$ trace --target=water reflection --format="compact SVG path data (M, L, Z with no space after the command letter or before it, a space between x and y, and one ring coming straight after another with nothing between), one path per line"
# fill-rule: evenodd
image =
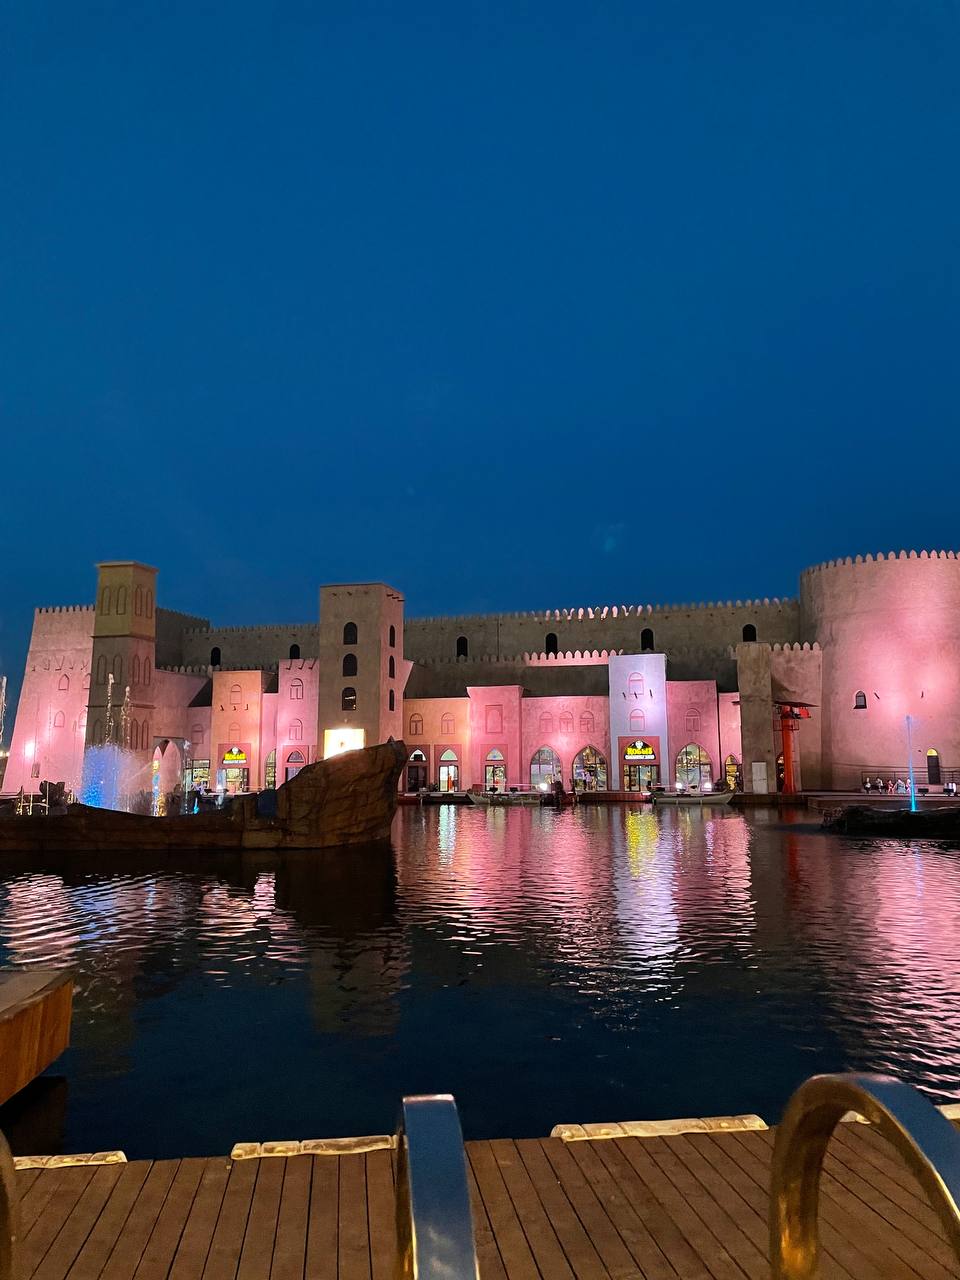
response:
M61 1133L67 1150L122 1145L130 1155L211 1154L241 1139L386 1131L400 1093L439 1089L457 1092L468 1135L542 1134L559 1121L757 1110L773 1119L795 1083L814 1071L848 1068L888 1071L912 1080L941 1100L960 1098L960 884L957 852L926 845L845 842L777 814L605 808L567 810L446 807L402 810L395 831L396 855L186 857L146 866L137 856L8 862L0 886L0 958L4 964L70 966L77 976L73 1045L55 1069L67 1087L42 1087L0 1116L17 1133Z

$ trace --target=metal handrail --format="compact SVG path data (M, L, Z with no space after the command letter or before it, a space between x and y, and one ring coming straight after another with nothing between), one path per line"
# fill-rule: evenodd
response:
M820 1178L828 1141L844 1114L851 1111L861 1114L898 1150L916 1177L939 1218L959 1261L960 1251L960 1136L949 1121L921 1094L911 1086L887 1077L851 1074L814 1076L798 1088L791 1098L776 1131L770 1193L770 1249L773 1280L816 1280L819 1275L818 1215Z
M403 1097L398 1132L397 1205L397 1231L398 1243L397 1276L404 1280L479 1280L464 1145L456 1104L451 1094Z
M19 1197L16 1188L16 1178L14 1162L5 1137L0 1132L0 1280L13 1280L17 1273L17 1259L20 1222Z

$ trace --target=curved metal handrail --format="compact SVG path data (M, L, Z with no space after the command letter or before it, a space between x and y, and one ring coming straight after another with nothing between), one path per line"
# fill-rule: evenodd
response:
M16 1178L14 1162L5 1137L0 1132L0 1280L13 1280L17 1273L16 1268L19 1233L19 1198L16 1188Z
M776 1133L771 1180L770 1219L771 1268L774 1280L816 1280L819 1275L818 1213L820 1177L829 1139L843 1115L852 1110L867 1119L904 1157L939 1216L950 1243L960 1261L960 1136L950 1123L916 1088L881 1075L816 1075L799 1087L791 1098Z
M403 1097L398 1134L397 1211L398 1260L396 1274L404 1280L479 1280L462 1132L455 1102L451 1094Z

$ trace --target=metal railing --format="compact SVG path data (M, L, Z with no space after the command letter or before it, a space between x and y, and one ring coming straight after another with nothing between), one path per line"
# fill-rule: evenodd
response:
M396 1211L398 1257L397 1276L404 1280L479 1280L463 1138L455 1101L451 1095L406 1096L402 1103L398 1134L397 1200Z
M773 1280L817 1280L820 1274L818 1228L820 1178L827 1146L835 1127L850 1110L863 1116L896 1148L916 1177L940 1219L950 1243L960 1262L960 1136L951 1124L926 1098L911 1086L887 1077L860 1075L826 1075L809 1078L793 1095L776 1130L770 1192L770 1253Z

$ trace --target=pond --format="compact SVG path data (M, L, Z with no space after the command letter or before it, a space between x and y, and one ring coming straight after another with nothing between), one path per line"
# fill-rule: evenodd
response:
M588 807L565 811L443 806L400 810L394 830L394 852L355 852L346 856L90 857L7 860L0 883L0 961L5 965L70 967L77 973L72 1046L47 1074L0 1112L0 1124L20 1154L123 1148L129 1157L226 1154L234 1142L381 1133L392 1130L401 1093L448 1091L457 1095L466 1137L546 1135L554 1124L753 1112L774 1121L793 1087L813 1072L843 1069L883 1071L914 1082L939 1101L960 1099L960 853L930 844L848 841L819 832L809 814Z

